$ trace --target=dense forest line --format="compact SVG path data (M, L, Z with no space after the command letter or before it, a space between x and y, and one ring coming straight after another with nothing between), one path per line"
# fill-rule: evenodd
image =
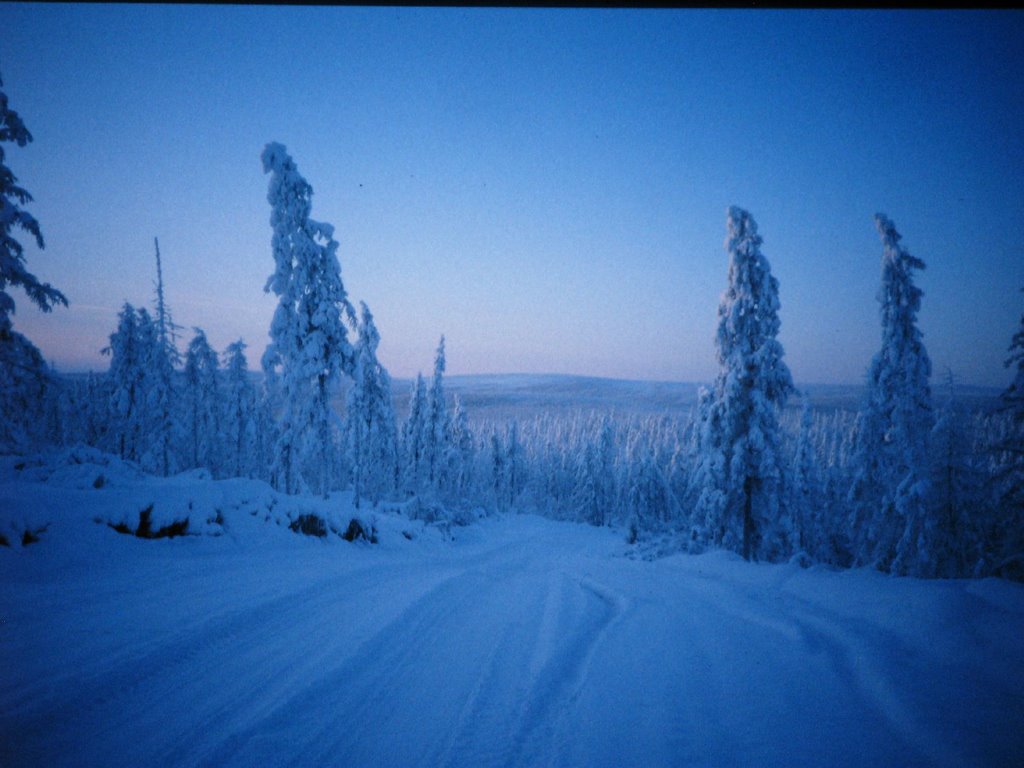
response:
M690 416L614 417L607 414L552 415L500 423L472 422L463 406L444 393L445 349L442 335L431 379L417 378L406 419L400 424L394 411L390 377L376 356L380 338L368 306L353 307L343 284L331 225L311 219L312 189L282 145L271 142L260 156L269 181L274 269L265 288L279 298L258 383L249 373L242 339L219 354L197 328L183 351L164 293L159 248L153 307L123 306L110 339L108 372L82 379L54 374L34 345L13 328L14 301L6 289L17 286L44 312L68 302L61 292L28 273L16 228L44 247L39 223L22 207L32 199L5 164L0 145L0 360L0 451L30 452L51 445L91 444L162 476L202 466L216 477L259 477L289 495L352 489L359 505L414 498L412 515L465 521L478 511L517 510L625 528L629 538L677 550L731 549L752 560L824 562L843 567L871 565L887 572L930 577L1024 575L1024 323L1012 339L1007 364L1014 376L996 413L966 413L933 403L930 362L916 321L922 295L913 277L925 264L906 250L892 221L880 213L875 221L882 240L881 347L871 363L861 411L817 413L805 402L800 419L786 417L785 404L796 392L779 339L779 291L752 215L737 207L727 214L728 287L721 298L715 342L720 373ZM0 90L0 140L24 146L32 138ZM342 413L331 406L344 379L346 396Z

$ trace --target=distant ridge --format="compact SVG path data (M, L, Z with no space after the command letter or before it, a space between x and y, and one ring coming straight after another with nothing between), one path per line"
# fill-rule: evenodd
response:
M550 411L605 410L626 414L686 413L696 406L700 387L711 383L629 380L566 374L514 374L469 374L446 376L444 385L449 396L457 394L472 417L488 416L507 417ZM802 393L806 393L813 407L820 410L858 410L865 387L861 384L804 384L799 386ZM958 386L955 391L959 407L966 410L990 410L997 407L1000 389L983 387ZM409 379L394 379L392 389L398 409L405 412L413 381ZM932 391L936 407L944 407L946 400L945 393L939 388ZM787 408L801 408L801 397L792 397Z

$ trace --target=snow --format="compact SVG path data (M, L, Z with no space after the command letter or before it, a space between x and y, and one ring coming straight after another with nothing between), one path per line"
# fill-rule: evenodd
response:
M283 496L258 480L211 480L201 471L157 479L97 450L79 449L0 461L0 525L8 539L26 526L47 526L35 543L0 546L0 765L358 765L391 766L1015 765L1024 751L1024 586L1000 580L925 580L887 577L871 570L751 564L725 552L646 559L644 550L625 544L625 532L522 515L491 516L465 528L425 525L386 508L373 513L379 544L302 536L286 524L312 511L341 529L353 514L350 493L321 498ZM188 512L193 536L151 540L116 533L106 522L130 520L151 503L155 528Z

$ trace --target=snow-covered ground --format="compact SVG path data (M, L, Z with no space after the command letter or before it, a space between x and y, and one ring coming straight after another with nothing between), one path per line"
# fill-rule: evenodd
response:
M724 553L647 560L636 558L620 532L513 515L446 530L384 511L375 514L378 544L302 536L286 527L302 513L318 513L339 531L353 514L347 499L288 499L253 481L211 481L198 472L164 480L148 478L101 454L81 450L29 461L0 460L0 530L11 545L0 549L0 766L117 765L558 766L765 765L1020 765L1024 744L1024 586L1003 581L918 581L865 572L750 564ZM108 523L137 527L139 511L149 506L153 531L187 514L194 536L148 540L115 532ZM40 539L22 546L26 528Z

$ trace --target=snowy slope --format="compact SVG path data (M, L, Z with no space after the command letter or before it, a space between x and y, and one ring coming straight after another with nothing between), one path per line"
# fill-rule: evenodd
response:
M194 474L161 480L140 476L113 460L100 471L101 456L62 456L17 469L0 465L0 520L8 531L48 524L35 543L0 548L0 766L110 765L595 766L724 765L1019 765L1024 743L1024 587L999 580L928 582L870 573L748 564L726 553L647 560L634 558L618 532L518 515L445 531L380 511L377 545L301 536L286 527L301 511L315 510L342 525L352 513L345 500L288 499L253 481L210 481ZM153 514L173 519L191 502L205 535L152 540L119 534L97 518L120 513L129 520L142 504L155 503ZM96 472L106 472L104 485L93 488Z

